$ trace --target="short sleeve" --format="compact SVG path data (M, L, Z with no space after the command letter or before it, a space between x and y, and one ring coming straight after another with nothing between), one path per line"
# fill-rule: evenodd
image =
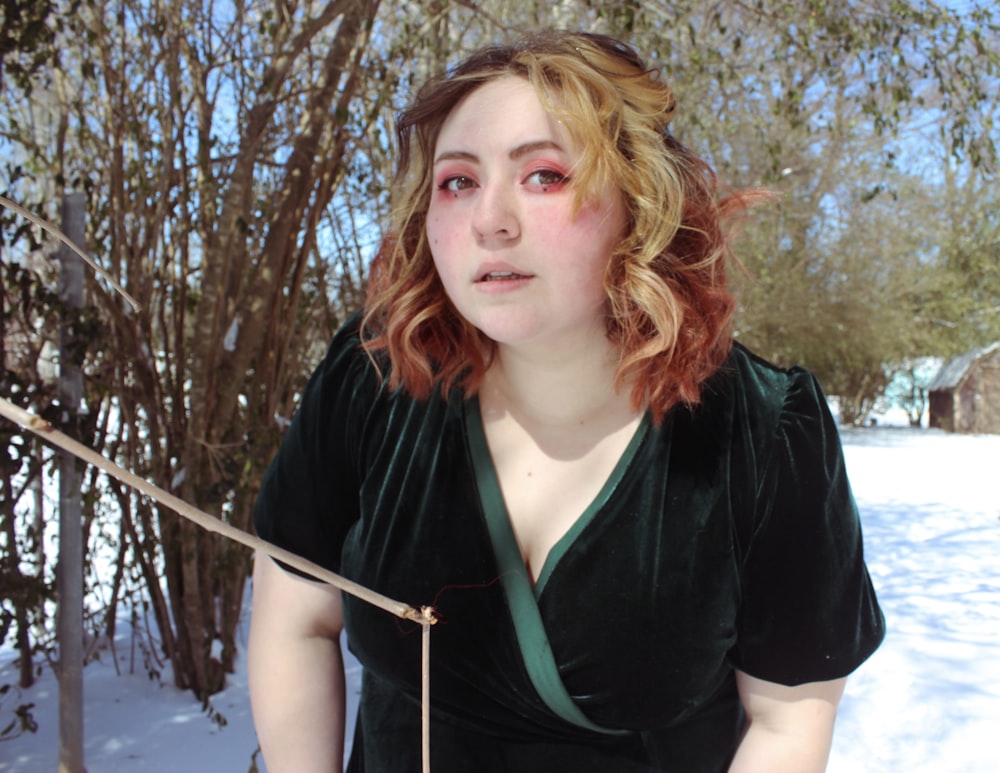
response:
M358 518L359 454L364 418L379 387L377 376L360 344L355 316L336 334L324 359L312 374L304 391L300 405L286 432L278 452L265 472L254 510L254 527L261 538L336 572L340 571L340 553L347 531Z
M877 648L884 637L884 621L864 562L861 525L847 477L839 433L821 390L813 376L800 368L785 372L787 379L782 408L757 480L752 534L743 556L741 575L742 598L737 625L737 644L731 655L734 665L754 677L789 685L840 678L850 673Z

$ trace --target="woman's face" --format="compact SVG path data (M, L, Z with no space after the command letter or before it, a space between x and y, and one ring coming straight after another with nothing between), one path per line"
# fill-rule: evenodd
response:
M565 128L545 111L529 81L507 75L479 87L458 104L442 125L433 160L433 186L426 227L433 260L448 296L458 311L484 334L500 344L566 343L571 336L604 335L606 306L603 278L611 253L624 234L626 218L620 195L614 190L586 200L574 214L575 192L570 184L579 156Z

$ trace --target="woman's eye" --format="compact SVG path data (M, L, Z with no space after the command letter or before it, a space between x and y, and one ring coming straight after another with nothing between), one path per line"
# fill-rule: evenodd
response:
M452 176L443 180L438 186L439 190L451 192L457 192L471 188L475 186L475 182L470 178L463 176Z
M563 185L569 181L569 177L559 172L549 169L542 169L533 172L526 178L526 182L540 186L546 189L552 186Z

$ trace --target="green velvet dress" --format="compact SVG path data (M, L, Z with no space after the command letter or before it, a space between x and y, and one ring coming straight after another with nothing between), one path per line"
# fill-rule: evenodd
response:
M484 436L477 400L456 393L420 402L383 386L359 344L356 317L341 330L309 383L299 410L264 481L254 516L259 535L397 600L436 608L440 621L431 632L431 762L434 773L609 773L724 771L734 753L745 718L735 689L734 670L789 685L841 677L855 669L881 642L885 626L863 560L860 524L847 480L837 430L815 379L803 369L775 369L738 346L707 386L699 408L675 408L657 428L646 417L599 495L550 554L534 585L521 561ZM345 595L345 621L350 647L365 668L349 772L420 771L420 628Z

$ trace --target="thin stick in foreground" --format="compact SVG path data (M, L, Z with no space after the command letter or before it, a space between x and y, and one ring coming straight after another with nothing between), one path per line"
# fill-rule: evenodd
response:
M207 530L237 542L280 561L316 579L320 580L394 615L420 624L422 629L421 664L421 749L423 773L430 773L429 725L430 679L430 628L438 621L431 606L425 606L418 610L404 603L391 599L326 569L297 555L213 517L123 468L55 428L47 421L18 407L6 399L0 398L0 414L52 444L93 465Z
M430 628L436 621L431 607L424 606L421 611L425 619L422 623L421 676L422 693L421 698L421 731L422 741L421 745L423 766L422 773L430 773L430 714L429 710L430 702Z
M0 414L56 446L93 465L205 529L268 555L318 580L326 582L395 616L421 624L434 624L436 619L428 606L421 610L382 595L284 549L263 540L204 512L183 500L123 468L79 442L57 430L47 421L16 406L5 399L0 398Z

